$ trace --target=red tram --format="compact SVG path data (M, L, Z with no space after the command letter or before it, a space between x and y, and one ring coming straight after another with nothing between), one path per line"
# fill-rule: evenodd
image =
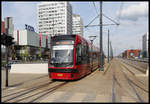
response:
M99 67L99 51L98 51L99 49L93 46L93 51L91 51L92 47L92 46L87 40L82 37L78 35L61 35L59 36L55 36L50 39L52 39L51 42L50 59L48 63L48 67L49 77L52 79L56 79L71 80L78 79L90 73Z

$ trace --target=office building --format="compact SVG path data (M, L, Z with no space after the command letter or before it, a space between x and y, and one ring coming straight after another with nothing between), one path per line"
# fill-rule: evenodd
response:
M148 44L149 39L148 34L148 32L142 36L142 47L143 57L149 57Z
M67 34L72 34L72 7L70 3L66 1L59 2L55 1L56 2L43 2L39 3L37 7L38 21L38 32L41 34L51 36L59 35L64 34L62 35Z
M4 24L5 28L5 33L8 35L13 37L14 27L13 21L13 17L6 17L4 18L4 22L5 26Z
M48 54L50 46L50 37L45 35L39 34L35 32L28 29L24 29L26 30L15 30L14 33L15 48L15 52L18 59L22 59L21 56L26 55L29 59L29 57L31 58L32 56L32 59L37 59L40 53L41 53L42 57L47 57L48 59Z
M80 34L78 35L83 36L83 23L81 18L80 15L74 14L72 16L72 33L75 34Z

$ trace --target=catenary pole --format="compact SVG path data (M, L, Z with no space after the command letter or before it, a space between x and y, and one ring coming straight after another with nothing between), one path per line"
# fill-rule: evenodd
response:
M103 47L102 40L102 1L100 1L100 67L99 71L103 71L104 70L103 67L103 49L102 45Z
M108 64L109 62L109 28L108 30Z

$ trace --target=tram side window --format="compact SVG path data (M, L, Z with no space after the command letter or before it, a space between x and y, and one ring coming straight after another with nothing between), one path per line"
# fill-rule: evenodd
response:
M90 63L89 54L89 48L87 44L86 49L87 61L87 63Z
M88 49L87 45L82 45L82 63L84 64L88 63Z
M88 63L89 59L88 58L88 46L87 45L79 44L78 44L76 48L76 64L82 64L80 63L84 64Z
M86 45L83 47L85 48L84 52L85 50L85 55L84 55L86 63L88 62L88 46Z
M82 63L81 62L82 59L80 58L82 57L81 52L81 44L78 44L76 47L76 64Z

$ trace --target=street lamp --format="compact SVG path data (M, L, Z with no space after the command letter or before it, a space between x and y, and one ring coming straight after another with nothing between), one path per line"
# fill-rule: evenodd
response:
M91 40L91 46L92 44L91 48L91 52L92 60L91 58L92 64L92 70L93 68L93 42L96 38L98 36L89 36L90 42Z

